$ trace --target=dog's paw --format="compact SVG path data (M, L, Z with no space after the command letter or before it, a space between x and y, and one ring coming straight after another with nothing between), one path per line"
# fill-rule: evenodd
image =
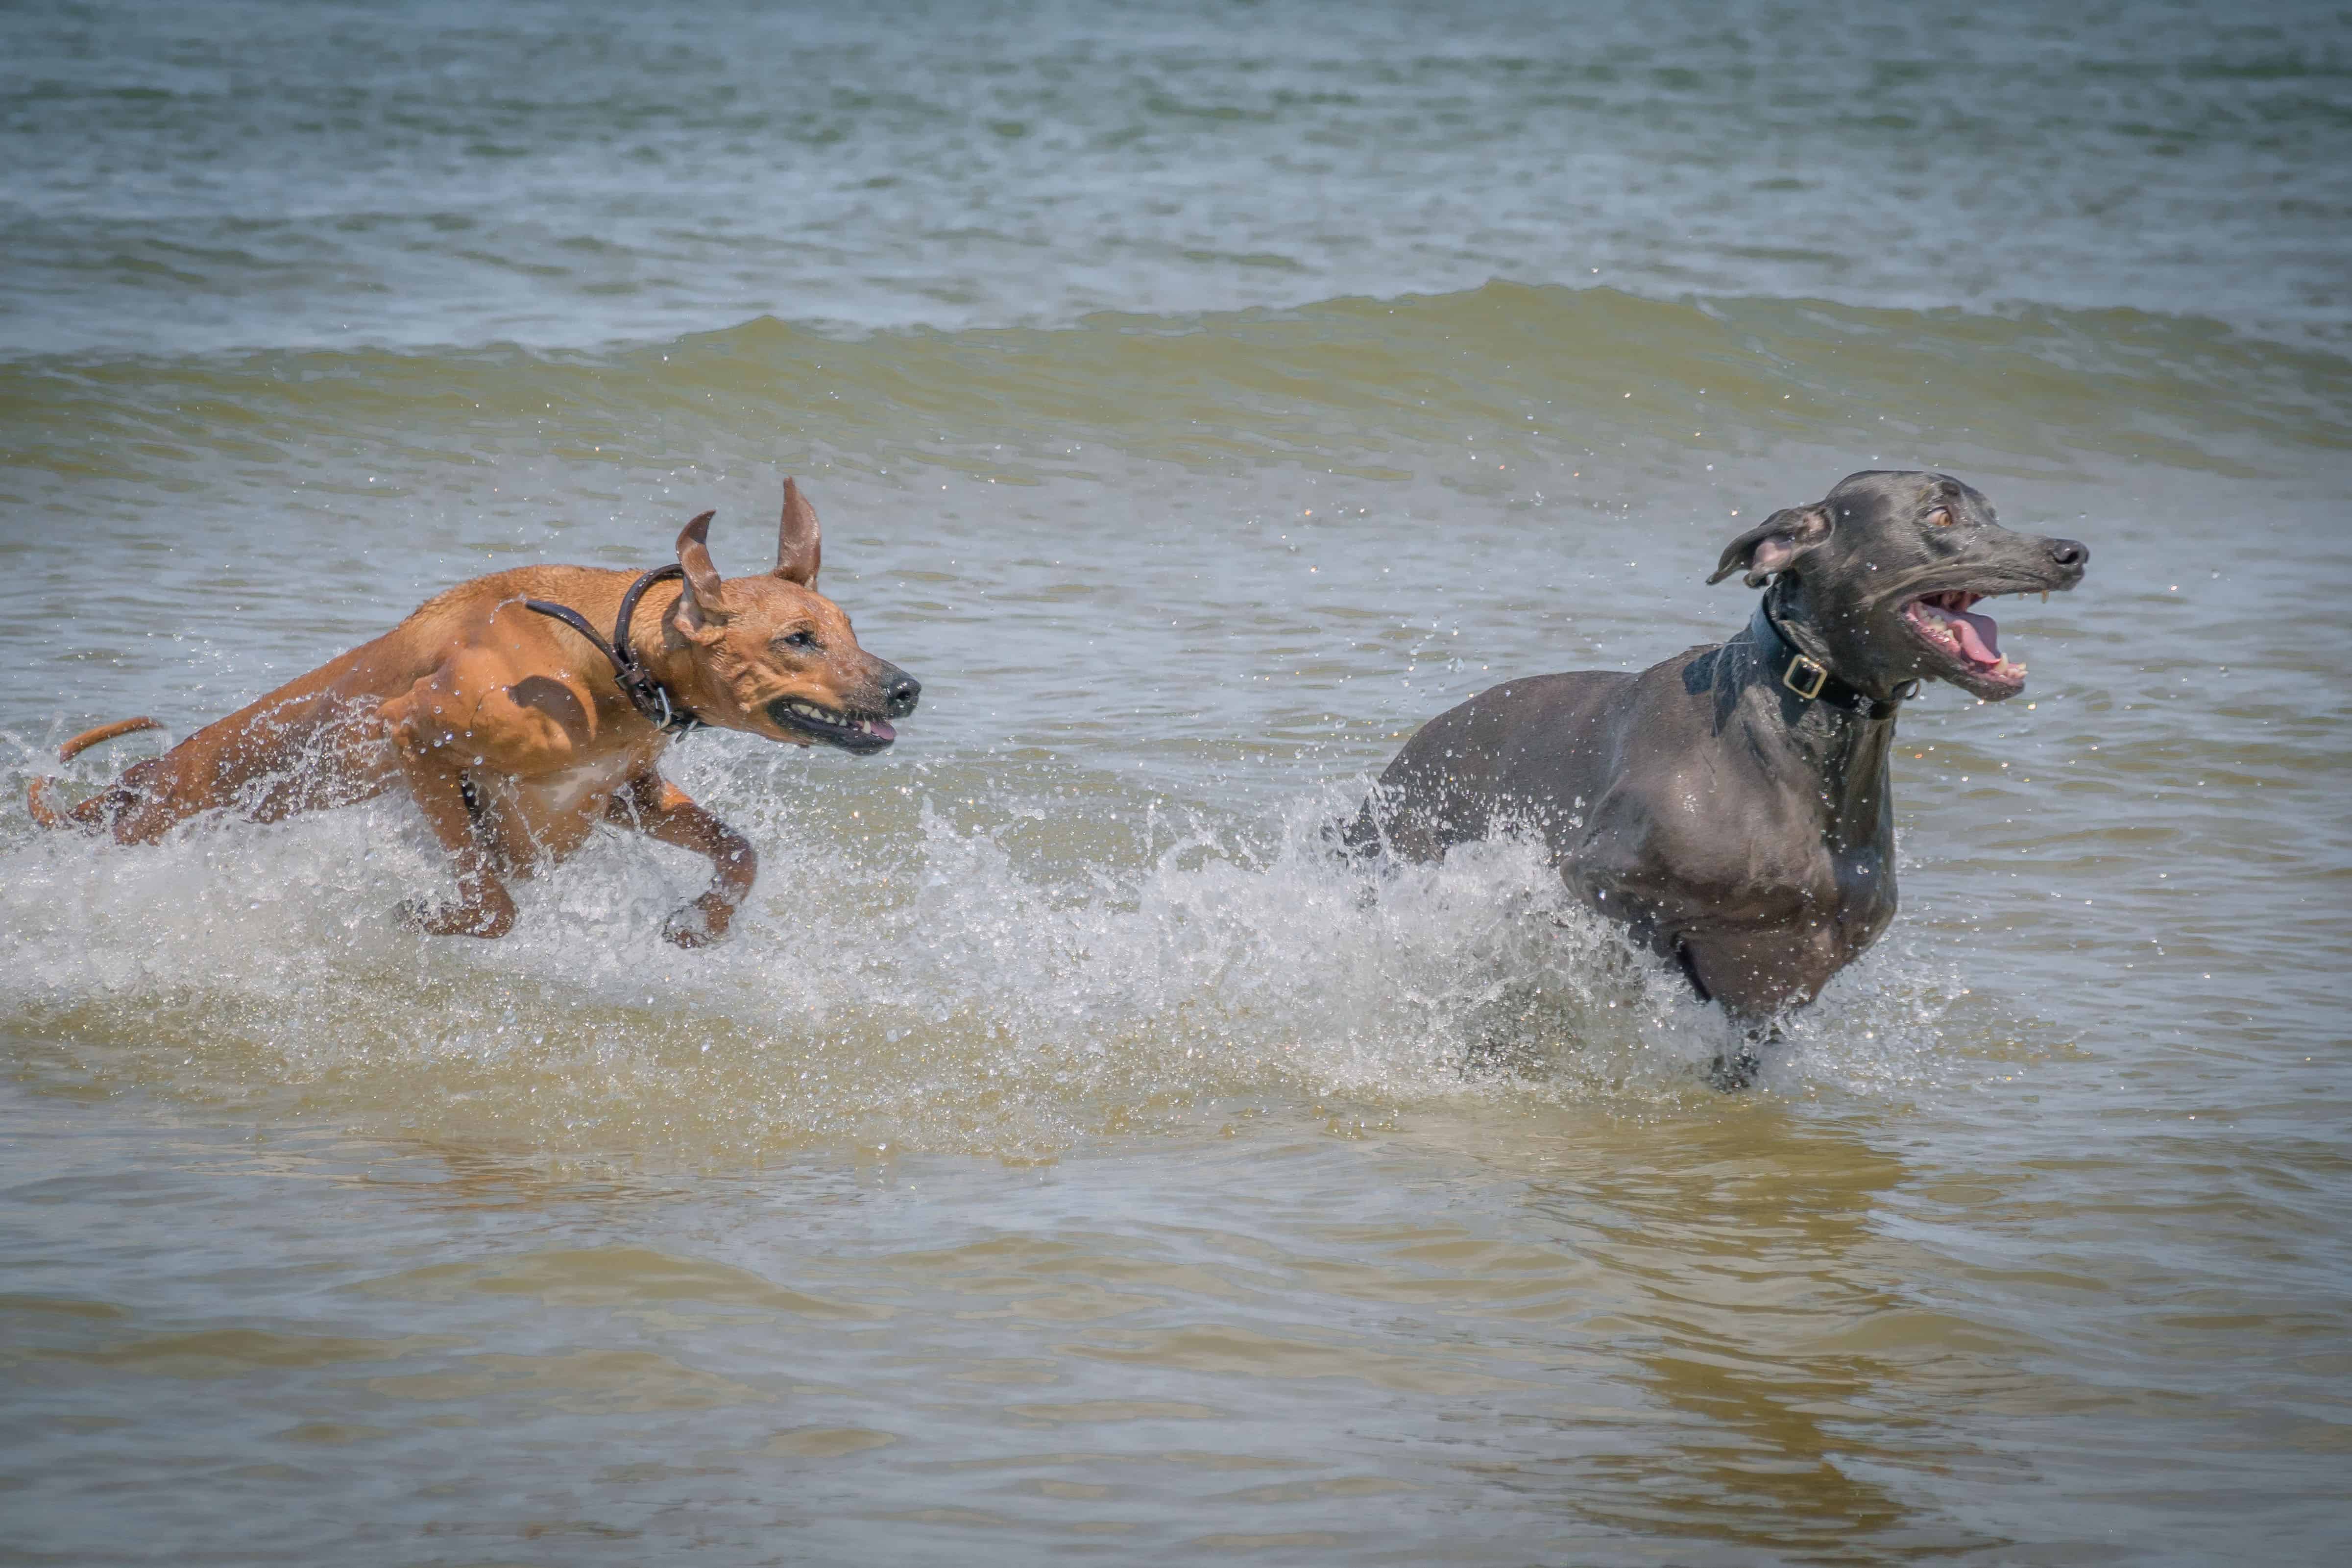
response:
M417 899L404 900L397 908L398 918L404 924L429 936L468 936L484 938L498 938L509 933L514 922L514 911L510 903L502 908L489 905L469 905L456 902L430 903Z
M726 937L734 906L713 894L706 894L689 905L672 914L664 923L662 933L665 939L682 949L695 950L714 945Z
M1706 1073L1709 1086L1721 1092L1737 1092L1751 1087L1762 1065L1760 1059L1750 1047L1744 1045L1734 1051L1714 1058Z

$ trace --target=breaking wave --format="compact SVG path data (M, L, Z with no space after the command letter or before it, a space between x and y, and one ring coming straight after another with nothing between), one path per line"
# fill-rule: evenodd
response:
M1649 299L1613 289L1493 283L1465 292L1192 315L1096 315L1066 329L888 329L849 340L766 317L663 342L593 352L520 349L273 350L182 357L39 356L0 361L0 474L11 466L84 478L168 482L202 467L253 476L307 454L394 472L421 459L475 465L516 449L553 454L577 473L719 447L783 455L821 449L857 470L886 475L921 466L1021 484L1089 471L1096 450L1201 467L1291 460L1378 478L1397 476L1389 455L1474 438L1560 459L1630 443L1698 456L1796 439L1994 450L2009 464L2069 463L2081 452L2226 474L2251 473L2258 443L2340 450L2351 444L2352 362L2329 350L2268 341L2198 317L2033 307L2004 314L1873 308L1768 297Z

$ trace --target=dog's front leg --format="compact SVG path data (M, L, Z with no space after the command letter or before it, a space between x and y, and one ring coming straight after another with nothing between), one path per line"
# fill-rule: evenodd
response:
M664 925L664 937L683 948L696 948L714 943L725 936L735 911L750 894L757 875L757 853L748 841L650 768L632 778L614 796L608 812L612 821L638 829L660 841L688 850L711 861L716 873L711 886L687 907L673 914Z
M461 770L449 765L447 749L407 745L404 741L396 747L400 764L410 790L436 839L452 857L457 875L457 899L433 907L404 904L403 914L429 935L501 937L512 928L516 916L515 903L497 873L493 853L482 831L471 789Z

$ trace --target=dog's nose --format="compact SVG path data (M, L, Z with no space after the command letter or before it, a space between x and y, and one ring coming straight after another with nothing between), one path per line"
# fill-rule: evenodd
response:
M2060 566L2079 572L2086 567L2089 555L2088 548L2077 540L2061 538L2053 538L2048 541L2048 549L2053 561Z
M912 713L917 706L921 690L920 683L904 672L893 669L884 681L882 687L887 717L902 717Z

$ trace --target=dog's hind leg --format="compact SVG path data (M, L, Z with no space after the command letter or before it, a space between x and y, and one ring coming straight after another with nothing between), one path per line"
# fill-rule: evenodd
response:
M634 777L614 797L607 811L611 821L640 830L657 841L691 851L711 861L716 873L711 886L688 906L673 914L664 925L664 937L681 947L696 948L723 938L736 909L751 893L757 874L757 853L748 841L650 768Z
M1336 858L1362 865L1376 862L1385 855L1386 847L1374 800L1368 798L1352 819L1327 821L1318 833L1325 850Z
M151 758L100 794L69 808L58 808L49 797L57 780L46 777L35 778L28 786L27 809L34 821L45 829L76 828L110 830L139 796L132 776L156 772L155 759ZM140 716L91 728L63 743L58 749L59 761L70 761L82 752L118 737L163 727L152 717Z

